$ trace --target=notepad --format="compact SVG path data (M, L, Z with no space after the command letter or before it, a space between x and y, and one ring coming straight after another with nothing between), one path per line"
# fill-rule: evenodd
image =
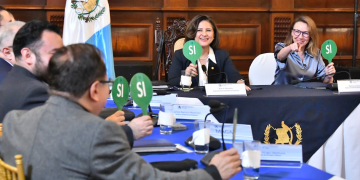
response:
M136 141L135 140L132 151L139 153L140 152L160 152L175 151L177 150L176 145L165 139L141 139Z

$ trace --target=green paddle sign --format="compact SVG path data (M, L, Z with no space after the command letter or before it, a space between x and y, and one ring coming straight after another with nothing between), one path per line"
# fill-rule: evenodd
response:
M321 53L324 58L328 60L329 63L331 63L333 58L334 58L337 52L337 48L336 43L332 40L327 40L322 44L321 49Z
M147 108L150 103L151 100L153 95L153 91L152 84L150 80L145 74L141 73L136 73L132 78L130 84L130 91L132 99L133 99L138 106L142 109L143 115L147 115Z
M202 49L201 45L197 42L193 40L190 40L185 43L183 47L183 53L186 58L191 61L194 65L196 64L196 60L199 59L202 53Z
M122 110L123 107L126 102L127 102L129 94L129 86L127 80L122 76L120 76L116 78L112 87L112 96L114 101L118 108L118 110Z

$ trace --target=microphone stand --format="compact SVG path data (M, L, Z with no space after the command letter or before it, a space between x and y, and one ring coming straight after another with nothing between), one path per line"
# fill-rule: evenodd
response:
M223 134L224 129L224 125L226 120L228 109L229 107L227 106L225 107L226 109L222 123L221 133L222 139L222 144L224 152L226 149L227 151L226 145L225 147L224 136L224 132ZM204 128L206 128L206 120L209 115L212 114L211 112L209 113L205 116L204 123Z

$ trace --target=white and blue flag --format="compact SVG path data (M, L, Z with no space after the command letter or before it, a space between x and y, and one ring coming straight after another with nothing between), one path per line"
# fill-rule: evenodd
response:
M107 70L107 74L108 78L115 79L114 65L112 43L111 33L110 14L109 5L107 0L67 0L66 2L64 23L63 36L63 41L65 46L76 43L87 43L95 45L99 49L103 52L103 56Z

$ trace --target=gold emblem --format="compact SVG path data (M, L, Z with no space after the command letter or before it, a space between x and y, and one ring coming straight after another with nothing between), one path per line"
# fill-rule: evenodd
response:
M295 126L296 131L296 135L297 141L293 144L297 145L301 143L302 141L302 131L300 125L296 123L295 124L292 128L288 127L282 120L281 124L282 128L275 128L269 124L266 128L264 134L265 135L264 139L264 143L266 144L270 144L269 139L270 131L271 129L275 130L276 134L278 138L276 139L275 137L275 144L288 144L292 145L293 139L294 139L292 130ZM290 134L290 138L289 136Z
M75 10L75 11L78 15L78 20L85 21L86 23L90 22L95 21L101 16L105 13L105 7L101 7L99 4L99 0L72 0L71 3L71 8Z
M212 71L214 68L215 67L211 67Z

